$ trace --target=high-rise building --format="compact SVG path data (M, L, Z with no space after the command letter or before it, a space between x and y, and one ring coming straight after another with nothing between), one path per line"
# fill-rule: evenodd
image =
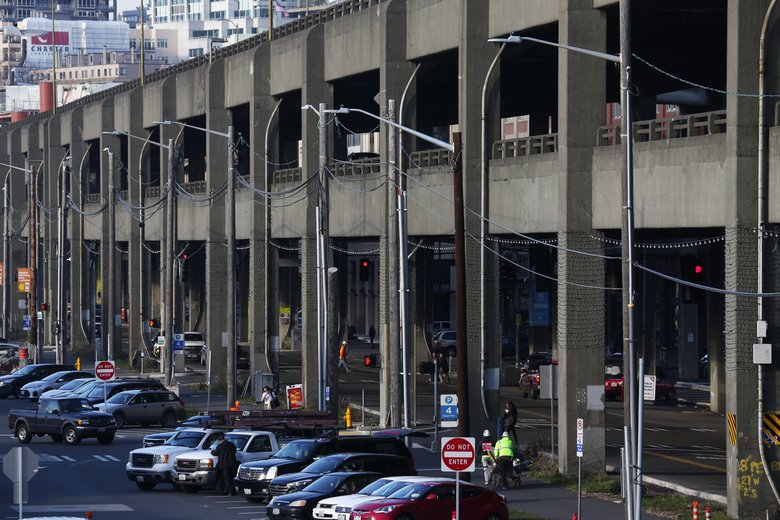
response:
M59 0L55 2L47 0L4 0L0 5L0 21L11 22L21 21L26 18L35 17L51 18L53 8L55 18L59 19L80 20L105 20L116 19L112 15L116 10L115 0Z

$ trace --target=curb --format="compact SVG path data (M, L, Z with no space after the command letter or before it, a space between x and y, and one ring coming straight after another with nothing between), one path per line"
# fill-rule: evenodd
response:
M674 491L684 495L702 499L718 503L722 505L727 505L727 497L718 494L700 491L678 484L646 475L642 477L643 482L649 484L662 488ZM615 466L607 465L606 470L610 473L615 473L620 474L620 468Z

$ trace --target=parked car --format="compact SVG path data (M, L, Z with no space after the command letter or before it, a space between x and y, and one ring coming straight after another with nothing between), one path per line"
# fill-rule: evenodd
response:
M540 366L544 365L557 364L557 360L553 360L551 352L537 352L530 355L521 368L521 373L519 383L523 398L531 396L534 400L540 396Z
M211 450L216 449L217 441L201 450L188 452L175 456L174 467L171 472L171 480L188 492L195 492L204 487L216 485L217 479L216 466L219 458L211 454ZM266 431L233 431L225 434L225 439L235 445L237 450L236 457L239 463L244 462L270 459L279 449L279 444L274 434Z
M269 484L276 477L300 471L318 458L340 452L385 453L398 455L406 459L413 466L412 454L403 441L392 437L371 437L355 436L345 437L295 440L286 445L269 460L244 463L240 465L237 476L234 481L236 487L245 497L249 501L261 500L269 496Z
M142 378L124 378L110 381L106 383L98 380L87 384L75 391L72 395L82 397L87 399L93 404L98 404L118 393L123 391L137 389L165 389L160 381L152 379Z
M177 421L183 419L185 415L184 402L173 392L161 389L133 389L119 392L110 397L105 404L101 403L96 404L97 409L111 414L115 418L117 429L129 424L139 424L146 426L157 422L166 428L173 428Z
M455 509L455 482L444 482L433 480L429 482L412 483L381 500L370 501L355 505L352 511L352 520L390 520L412 518L430 520L450 520ZM504 497L489 489L483 487L461 482L459 510L460 518L475 519L487 519L508 520L508 511Z
M339 453L324 457L311 463L299 472L275 477L268 486L270 496L275 497L300 490L323 475L335 472L352 471L375 472L385 476L406 475L417 475L412 463L402 456L374 453Z
M452 326L452 322L448 321L434 321L432 324L432 331L434 335L442 331L447 330L454 330L454 327Z
M201 351L206 345L205 337L199 332L184 332L184 355L186 359L199 359L201 355Z
M76 391L88 383L96 381L96 377L84 377L72 380L64 384L58 388L46 391L41 394L40 398L52 398L66 396Z
M173 468L175 456L188 451L200 450L212 445L221 432L213 429L185 429L177 432L168 440L163 445L137 449L130 452L128 461L126 465L126 474L129 480L134 481L139 489L146 491L152 490L159 483L171 483L171 472ZM177 483L173 483L177 488Z
M624 378L622 372L614 371L610 373L605 374L605 399L612 400L622 401L624 397ZM675 401L676 397L676 392L674 384L656 379L655 400Z
M380 500L388 496L411 483L431 481L432 477L424 476L398 476L394 477L383 477L369 484L354 494L321 499L312 511L312 517L316 520L342 520L349 519L353 506L375 500ZM442 481L452 480L443 477Z
M378 479L381 475L377 473L365 472L334 472L321 477L299 491L282 496L275 497L269 503L266 509L267 517L272 520L288 520L308 518L312 518L312 512L315 506L320 500L332 497L351 494Z
M456 330L442 330L435 338L433 342L433 353L441 353L448 356L456 356Z
M24 385L19 391L19 397L28 397L31 401L36 401L44 392L57 389L70 382L77 379L90 378L94 378L94 374L87 371L63 370L49 375L38 381L32 381Z
M197 415L184 420L176 426L173 431L155 433L144 436L143 441L143 447L159 446L163 444L174 435L178 431L190 428L211 428L213 421L213 417L206 415Z
M70 445L78 444L83 438L95 437L102 444L108 444L113 441L116 427L112 416L95 410L87 400L79 398L60 398L56 399L42 399L36 410L11 410L8 414L8 422L9 428L20 443L25 444L31 442L33 436L50 435L53 442L63 442Z
M75 366L68 364L32 364L21 368L13 373L0 377L0 400L12 395L19 398L19 392L24 385L33 381L38 381L53 373L65 370L75 370Z
M236 345L236 368L239 369L246 370L250 368L250 357L246 348L241 345ZM200 363L205 366L208 360L208 349L206 345L201 346L200 359Z

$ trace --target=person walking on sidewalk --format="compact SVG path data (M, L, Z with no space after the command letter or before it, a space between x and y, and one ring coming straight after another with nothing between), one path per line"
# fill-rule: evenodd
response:
M339 359L338 368L341 368L343 366L348 373L350 372L347 362L348 353L347 348L347 342L345 339L341 344L339 350Z
M508 489L508 479L511 474L514 451L514 444L508 431L504 431L501 438L496 444L494 452L497 460L497 473L498 479L503 489Z
M503 428L504 432L508 432L513 441L517 446L518 440L515 428L517 420L517 409L512 401L506 401L505 410L503 417Z
M372 323L369 328L368 332L370 341L371 348L373 348L374 344L374 340L376 335L376 331Z

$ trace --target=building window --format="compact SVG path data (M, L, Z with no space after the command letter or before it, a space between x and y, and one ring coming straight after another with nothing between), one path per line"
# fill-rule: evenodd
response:
M125 76L127 75L127 71L126 67L120 67L118 70L118 75L121 76Z
M156 40L156 44L157 48L167 48L168 46L167 39L159 38Z
M193 49L189 49L189 57L192 58L203 56L204 52L205 51L201 48L197 48Z

